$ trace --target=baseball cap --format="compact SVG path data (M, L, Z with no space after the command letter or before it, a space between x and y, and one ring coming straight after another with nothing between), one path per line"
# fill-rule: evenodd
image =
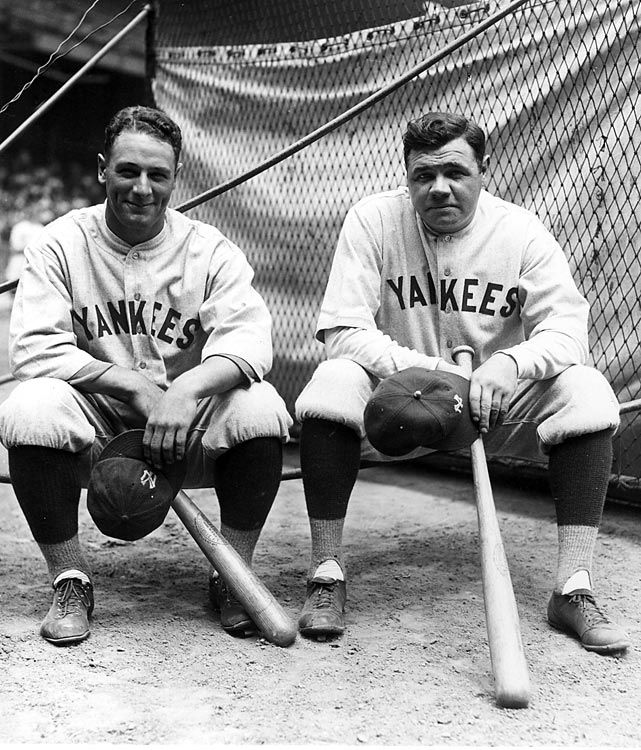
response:
M384 455L399 456L406 454L419 447L426 447L441 450L453 450L468 447L478 436L478 430L471 418L469 410L469 380L455 373L411 367L382 380L372 393L364 412L365 431L372 446Z
M107 536L130 541L142 538L161 526L168 513L171 503L181 488L186 474L186 465L184 461L166 465L161 472L147 462L144 457L142 442L145 430L135 429L122 433L111 440L102 451L92 470L87 489L87 508L97 527Z

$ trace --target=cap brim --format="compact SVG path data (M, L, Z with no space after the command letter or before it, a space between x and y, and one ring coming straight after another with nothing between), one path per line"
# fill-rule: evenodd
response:
M126 458L132 458L147 462L144 452L143 443L144 429L131 429L116 436L104 447L97 460L99 462L105 459L117 457ZM169 464L164 464L160 470L171 486L175 496L182 487L187 471L186 460Z

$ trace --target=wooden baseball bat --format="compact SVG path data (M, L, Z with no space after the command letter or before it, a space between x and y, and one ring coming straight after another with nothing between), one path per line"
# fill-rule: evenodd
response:
M264 637L279 646L289 646L294 642L298 628L271 593L225 538L221 534L187 494L181 490L172 502L173 509L207 558L244 607Z
M529 674L521 637L519 617L494 502L482 437L480 436L470 445L475 497L479 528L479 538L487 633L497 702L500 706L510 708L524 708L528 706L530 690ZM452 353L454 361L471 376L474 351L469 346L455 347Z

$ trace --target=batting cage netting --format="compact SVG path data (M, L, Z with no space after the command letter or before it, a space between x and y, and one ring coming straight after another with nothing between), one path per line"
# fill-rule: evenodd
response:
M158 4L150 44L152 90L157 104L177 119L184 131L186 168L174 200L176 206L244 174L388 86L389 93L291 156L190 209L188 215L214 223L246 252L256 271L256 281L274 316L275 363L270 378L290 407L323 354L314 337L316 319L341 223L349 207L367 194L404 184L401 135L408 120L430 110L452 110L471 116L489 133L490 169L488 190L533 210L555 234L567 254L576 281L593 306L590 335L594 364L607 376L621 403L639 398L639 330L641 126L639 122L639 3L635 0L612 2L593 0L509 2L439 3L390 0L334 0L300 3L295 0L163 1ZM622 426L615 440L614 487L637 493L641 485L641 415L633 412L622 415ZM438 60L395 89L389 85L434 56ZM456 42L467 34L470 39L456 48Z

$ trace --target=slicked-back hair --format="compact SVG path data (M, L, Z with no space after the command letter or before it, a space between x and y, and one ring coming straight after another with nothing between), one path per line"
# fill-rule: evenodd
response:
M176 163L178 165L182 146L182 134L178 125L167 115L162 111L156 108L143 106L130 106L122 109L113 116L105 129L104 156L108 160L115 139L123 132L138 132L147 134L169 144L174 151Z
M480 170L483 166L483 159L485 155L486 139L485 134L481 128L472 121L459 114L431 112L409 122L403 137L404 160L407 167L410 151L433 151L458 138L464 138L473 151Z

